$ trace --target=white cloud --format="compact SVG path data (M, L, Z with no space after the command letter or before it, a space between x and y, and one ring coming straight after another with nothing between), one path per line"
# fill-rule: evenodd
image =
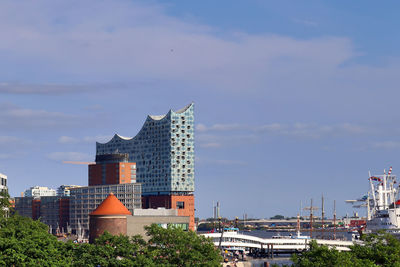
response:
M294 22L300 24L302 24L306 26L310 26L314 27L318 26L318 23L314 21L307 19L298 19L294 18L293 21Z
M196 125L196 130L200 132L204 132L208 130L208 128L203 124L200 123Z
M18 138L13 136L0 136L0 145L3 144L7 144L21 142L21 139Z
M49 111L42 109L34 109L22 107L13 104L5 103L0 103L2 107L2 111L0 113L0 127L10 130L15 129L21 130L22 129L35 129L39 131L46 129L64 129L70 127L76 127L86 125L87 127L91 121L88 116L80 114L78 115L63 113L61 112Z
M8 57L2 60L5 65L17 62L25 68L34 68L39 60L42 66L36 73L44 78L50 74L60 74L89 79L95 77L116 77L120 80L139 81L157 79L196 83L220 90L255 92L263 91L278 80L282 82L282 76L290 75L295 84L301 79L312 77L331 75L334 69L355 56L353 46L349 38L335 37L324 37L305 40L270 34L249 34L241 32L224 33L224 37L216 35L217 30L205 25L182 21L166 14L165 10L160 6L127 1L74 1L75 9L63 8L63 4L45 0L33 3L9 1L0 3L0 30L2 34L1 50L7 51ZM47 93L86 90L85 85L14 85L4 84L0 90L9 93ZM20 16L10 16L10 14L20 14ZM8 63L7 58L13 59Z
M205 158L207 159L196 157L195 162L196 160L196 164L205 164L210 165L208 164L217 165L239 165L241 166L246 165L248 164L244 161L236 160L225 159L221 160L222 159L217 159Z
M66 136L61 136L58 140L59 143L66 144L77 143L80 141L77 139L72 137Z
M88 162L93 160L93 157L87 154L79 152L52 152L54 153L47 154L47 158L52 160L59 161L86 161Z
M200 132L213 131L228 131L242 129L244 126L237 123L231 124L215 124L209 127L208 127L205 125L200 123L196 125L196 130Z
M237 131L241 131L260 134L261 133L266 133L275 135L314 138L320 138L324 136L333 136L356 135L364 134L373 131L369 131L364 127L356 124L346 123L330 125L320 125L316 123L307 123L298 122L291 124L273 123L256 126L242 125L237 123L233 124L215 124L209 127L203 124L198 124L196 129L202 133L198 135L200 142L205 141L215 141L219 139L218 135L204 134L207 132L214 131L216 132L221 131L225 131L233 133ZM255 137L254 134L250 135L241 135L246 139ZM230 136L228 135L223 138L230 138ZM239 138L241 137L234 134Z
M381 142L376 142L372 144L372 147L378 149L389 149L387 150L394 149L399 149L400 147L400 142L398 141L385 141Z
M336 136L359 135L364 134L373 131L369 131L364 127L359 125L347 123L328 125L321 125L314 123L304 123L299 122L291 124L284 124L276 123L259 126L255 128L257 132L263 132L267 133L280 135L285 136L302 137L313 138L321 138L325 136Z
M217 148L221 147L221 144L219 143L213 142L209 142L211 143L204 143L200 144L200 147L207 148Z
M61 136L58 140L59 143L67 144L86 143L93 143L98 142L103 143L109 141L112 137L113 136L105 135L99 135L97 136L87 136L82 138L78 138L67 136Z
M88 137L88 136L83 138L83 141L89 143L98 142L103 143L107 142L111 140L112 136L106 135L100 135L96 136Z
M78 93L94 91L107 90L113 90L117 89L126 88L126 85L120 84L28 84L18 83L0 82L0 93L15 94L30 94L51 95L55 95L69 93Z

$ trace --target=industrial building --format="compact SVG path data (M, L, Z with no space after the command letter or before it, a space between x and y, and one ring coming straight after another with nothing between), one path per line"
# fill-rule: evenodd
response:
M141 209L141 184L137 183L128 183L124 184L103 185L73 188L70 189L70 226L73 233L83 232L83 235L87 236L89 229L89 213L96 209L110 193L114 193L127 209L132 213L134 209Z

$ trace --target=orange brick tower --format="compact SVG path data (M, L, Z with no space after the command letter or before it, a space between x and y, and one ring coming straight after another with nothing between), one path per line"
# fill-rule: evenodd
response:
M89 242L93 243L95 239L106 231L107 231L113 235L127 234L127 216L132 215L126 207L117 199L113 193L110 193L108 197L92 212L90 213L89 230L90 234L89 238Z

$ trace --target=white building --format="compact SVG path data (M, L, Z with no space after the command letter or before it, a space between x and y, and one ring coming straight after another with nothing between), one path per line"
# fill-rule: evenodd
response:
M57 196L70 196L70 189L73 188L81 187L83 186L75 185L62 185L57 188Z
M24 195L24 197L31 197L38 198L44 196L56 196L56 190L48 188L48 187L35 186L25 190Z
M7 176L5 175L0 173L0 191L7 190L8 190L7 183Z

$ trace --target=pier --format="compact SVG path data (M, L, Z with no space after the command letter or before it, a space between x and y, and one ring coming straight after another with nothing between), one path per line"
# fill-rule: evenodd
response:
M351 246L355 244L351 241L336 240L314 239L306 238L308 239L286 237L274 238L262 238L243 234L235 232L224 232L221 239L221 233L217 233L207 233L202 235L211 238L215 246L228 251L236 251L259 257L269 257L273 259L274 255L300 253L309 249L309 244L313 239L320 245L325 245L330 248L334 248L340 251L349 251Z

